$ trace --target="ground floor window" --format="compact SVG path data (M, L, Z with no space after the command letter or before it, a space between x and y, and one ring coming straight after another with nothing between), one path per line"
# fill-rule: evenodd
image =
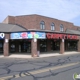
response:
M49 52L52 51L50 52L55 51L60 51L60 44L61 40L59 39L40 39L39 42L38 47L40 48L38 50L41 52ZM64 47L66 51L74 51L75 50L76 51L78 47L77 48L78 40L64 40Z
M20 39L22 40L18 39L20 40L10 40L9 43L9 49L10 53L31 53L31 39ZM59 39L38 39L37 42L38 40L37 50L39 50L41 52L47 52L50 51L48 52L53 51L60 51L60 44L61 40ZM79 41L75 40L65 40L64 43L65 46L64 47L66 51L73 50L77 50L77 42ZM0 52L4 51L3 50L3 44L4 43L0 42ZM34 47L35 47L35 46L34 45Z
M60 50L60 40L52 39L51 41L50 39L50 44L52 52L53 51Z
M10 48L10 52L16 52L16 44L15 43L11 43Z
M20 52L25 53L30 53L31 51L31 40L27 39L28 40L24 39L22 40L10 40L9 49L10 49L10 53L17 53L15 52L22 53Z
M50 51L59 51L60 50L60 40L54 40L54 39L50 39L49 41L48 39L39 39L38 41L39 41L38 47L40 52L48 52L48 50ZM50 48L48 49L48 48ZM48 45L49 44L49 45Z
M3 53L3 44L4 40L0 40L0 54Z
M77 45L78 41L76 40L65 40L65 50L77 50Z
M39 47L40 45L40 52L46 52L47 50L47 40L45 39L40 39L39 42L40 42Z
M31 41L29 40L26 40L22 41L20 45L21 47L21 52L31 52Z

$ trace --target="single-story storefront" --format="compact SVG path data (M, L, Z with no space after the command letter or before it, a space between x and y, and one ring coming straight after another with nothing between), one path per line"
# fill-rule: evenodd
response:
M64 53L64 51L74 51L72 50L78 51L78 46L79 36L70 34L55 33L43 32L36 32L38 31L34 32L26 31L28 32L24 32L12 33L10 35L10 43L9 48L10 52L15 53L23 53L27 54L28 53L32 53L32 49L36 48L35 49L34 51L36 51L35 54L37 55L38 50L39 51L41 55L43 52L53 52L54 54L54 51L60 51L60 53ZM35 43L36 45L37 46L34 45ZM33 53L34 55L34 52Z

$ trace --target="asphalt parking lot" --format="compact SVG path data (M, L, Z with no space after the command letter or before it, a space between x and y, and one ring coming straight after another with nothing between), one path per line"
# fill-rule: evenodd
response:
M80 54L72 54L70 55L57 56L42 58L36 58L26 59L10 58L0 58L0 80L73 80L73 74L75 73L80 74Z

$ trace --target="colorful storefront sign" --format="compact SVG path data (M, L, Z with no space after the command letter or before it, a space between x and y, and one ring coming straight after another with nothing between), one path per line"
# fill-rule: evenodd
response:
M52 33L38 32L19 32L17 33L11 33L10 36L11 39L30 39L34 38L39 39L47 39L45 38L52 39L78 39L78 36L76 35L62 34L56 34ZM4 38L4 34L2 32L0 35L0 38Z
M46 34L48 39L78 39L78 36L74 35L64 34L56 34L52 33L48 33Z
M46 34L43 32L19 32L17 33L11 33L10 36L11 39L30 39L34 38L39 39L45 39L46 38Z
M0 39L4 39L5 35L4 33L0 33Z

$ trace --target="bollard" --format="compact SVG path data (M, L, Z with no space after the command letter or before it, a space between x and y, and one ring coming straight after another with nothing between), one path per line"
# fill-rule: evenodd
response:
M37 57L41 56L40 55L40 51L37 51Z

